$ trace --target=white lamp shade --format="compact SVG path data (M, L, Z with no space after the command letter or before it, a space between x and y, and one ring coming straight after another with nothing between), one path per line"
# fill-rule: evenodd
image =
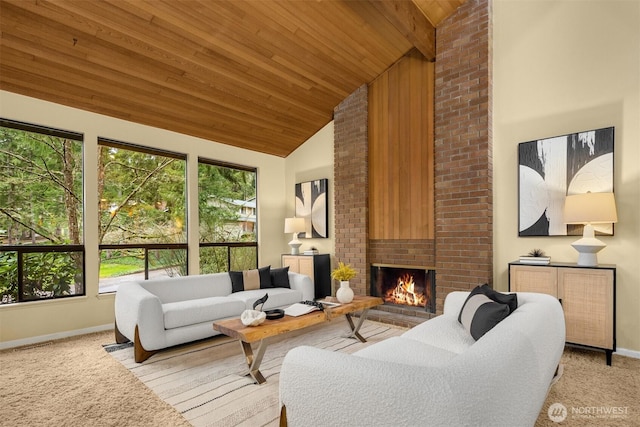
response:
M285 218L285 222L284 231L286 233L299 233L305 231L305 218L299 218L295 217L293 218Z
M614 193L589 193L570 195L565 198L564 217L564 222L568 224L583 224L606 223L613 223L617 222L617 213L615 203Z
M583 237L571 245L578 251L579 255L577 264L581 266L595 266L598 264L597 259L597 253L605 247L605 243L595 238L594 231L592 224L597 223L613 223L617 222L617 215L614 196L614 193L589 193L570 195L565 198L564 222L568 224L586 224L583 231Z

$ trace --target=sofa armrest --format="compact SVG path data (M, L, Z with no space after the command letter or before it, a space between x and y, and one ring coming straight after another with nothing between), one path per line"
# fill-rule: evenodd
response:
M166 347L165 340L164 317L160 298L150 292L144 288L137 282L126 282L119 285L116 295L114 307L115 307L115 320L120 333L132 341L134 340L135 328L138 327L140 342L145 350L154 350Z
M458 291L454 291L447 294L444 303L443 314L452 315L458 316L467 297L469 296L470 292Z
M309 276L293 272L289 272L289 280L291 289L297 290L302 292L302 300L313 300L315 296L315 291L313 282Z

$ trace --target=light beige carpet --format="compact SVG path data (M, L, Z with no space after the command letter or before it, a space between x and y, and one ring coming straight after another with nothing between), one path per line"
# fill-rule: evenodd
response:
M191 425L168 404L163 401L103 349L102 345L114 341L114 335L112 331L86 335L22 348L0 351L0 426L23 427L59 426L72 427L133 426L138 427L187 426Z
M175 409L162 399L104 349L103 345L114 341L113 332L104 332L46 343L36 346L0 351L0 425L37 427L42 426L190 426L189 422ZM640 426L640 360L614 355L612 367L606 367L603 353L567 348L563 356L564 375L551 389L536 426ZM233 418L233 389L255 391L245 395L246 413L265 412L265 418L250 417L244 425L274 425L273 402L277 402L277 372L280 361L269 359L284 349L269 348L265 356L265 374L268 382L261 386L251 386L249 381L238 376L244 363L239 344L232 342L221 352L229 355L229 368L238 370L227 374L233 385L227 385L227 407L219 416L231 425L242 425L242 420ZM185 364L177 356L180 352L195 353L211 345L219 345L229 338L221 338L157 354L143 364L145 370L161 362L171 369L183 369ZM567 416L561 424L553 423L547 414L549 407L560 402L567 410ZM167 396L189 395L182 387L165 384L166 390L157 392ZM366 336L377 324L367 321L363 327ZM149 382L163 383L162 374L157 378L149 377ZM214 399L219 405L224 407L225 395ZM203 373L200 382L205 384L208 373ZM195 414L202 409L194 408L186 412ZM211 401L202 394L201 402Z
M571 347L566 347L561 360L564 367L564 371L559 381L551 388L535 427L560 426L619 426L640 427L640 360L616 355L613 356L612 366L606 366L604 353ZM549 416L549 409L553 404L556 413L563 421L556 423ZM562 410L566 410L564 417L558 410Z
M277 426L279 419L279 402L278 393L280 368L284 357L289 350L303 344L321 348L350 353L392 336L400 335L405 329L385 324L368 321L362 326L361 333L367 340L366 344L345 336L349 329L345 319L337 319L331 322L272 338L266 351L260 370L266 379L266 383L257 386L250 378L243 375L246 370L246 364L239 341L222 336L196 344L169 350L155 355L141 364L134 363L132 347L112 352L113 357L120 361L161 398L171 405L195 427L206 426L226 427L237 426Z

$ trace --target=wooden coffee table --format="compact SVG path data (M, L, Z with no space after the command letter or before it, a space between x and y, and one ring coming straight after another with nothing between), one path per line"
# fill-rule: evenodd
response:
M306 328L317 324L326 322L345 314L351 330L350 337L356 338L363 342L367 342L358 332L365 319L369 308L383 304L382 298L363 296L356 296L351 303L333 307L328 307L323 311L316 311L300 316L294 317L285 315L282 319L268 320L258 326L244 326L239 318L217 321L212 324L214 329L230 337L238 339L241 345L248 367L247 375L251 376L257 384L263 384L266 380L259 369L261 363L270 338L282 334ZM352 314L358 311L362 311L358 323L354 325ZM256 353L254 354L251 343L259 343Z

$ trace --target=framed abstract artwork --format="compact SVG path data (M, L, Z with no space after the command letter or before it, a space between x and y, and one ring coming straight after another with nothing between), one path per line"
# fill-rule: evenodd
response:
M518 148L519 197L519 236L543 236L582 235L583 225L568 225L564 223L563 216L564 203L567 195L591 192L613 192L614 152L614 126L599 129L569 134L543 139L519 143ZM598 224L593 226L599 235L613 235L613 224Z
M305 232L297 234L299 238L328 238L328 179L320 179L311 181L299 183L295 184L295 216L305 218Z

